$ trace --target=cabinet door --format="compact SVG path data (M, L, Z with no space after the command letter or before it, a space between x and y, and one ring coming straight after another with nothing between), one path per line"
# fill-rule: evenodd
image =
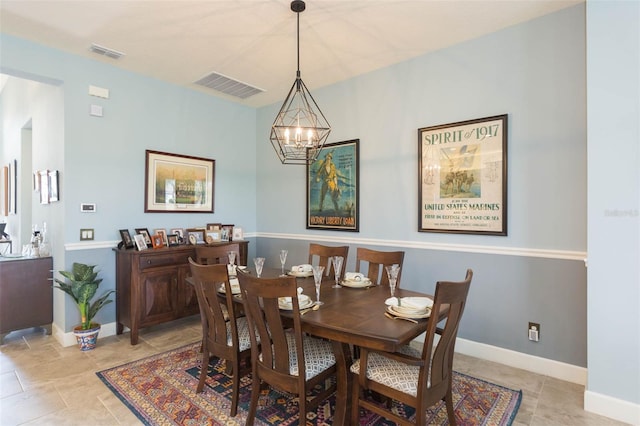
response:
M140 274L141 291L140 304L140 326L144 326L156 324L177 318L179 309L177 296L179 277L179 268L174 267L154 268L150 269Z
M194 286L186 282L186 278L191 276L190 268L187 266L179 267L181 275L179 290L181 298L182 309L181 316L188 316L200 313L199 312L199 307L197 297Z

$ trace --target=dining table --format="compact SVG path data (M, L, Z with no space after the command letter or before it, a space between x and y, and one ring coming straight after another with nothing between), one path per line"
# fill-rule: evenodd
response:
M395 352L426 331L427 317L409 321L399 318L391 318L385 314L387 306L384 302L391 297L389 285L373 285L354 288L345 286L333 287L335 281L325 276L320 287L320 299L322 303L317 310L311 309L301 310L301 322L303 331L312 335L331 340L337 364L337 379L336 401L333 424L338 425L349 425L351 375L349 371L352 361L352 346L363 347L391 352ZM313 276L300 276L296 274L296 281L303 294L309 296L312 300L316 301L316 290ZM433 299L434 296L406 289L396 288L395 297L427 297ZM281 274L280 269L269 269L265 268L260 276L272 278ZM286 317L292 315L291 311L282 310L282 315ZM255 273L254 269L248 273Z

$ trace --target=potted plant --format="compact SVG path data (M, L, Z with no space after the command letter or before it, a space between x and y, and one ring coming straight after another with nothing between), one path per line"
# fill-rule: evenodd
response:
M95 348L98 334L100 330L100 324L91 321L100 309L114 300L108 299L110 294L115 292L115 290L108 291L92 302L92 299L95 295L103 278L97 278L98 272L94 271L95 265L89 265L78 263L73 263L72 267L72 271L59 271L60 274L67 279L67 282L61 280L56 277L55 282L60 285L54 287L63 291L72 297L79 311L81 318L81 322L78 326L74 327L74 333L82 351L90 350Z

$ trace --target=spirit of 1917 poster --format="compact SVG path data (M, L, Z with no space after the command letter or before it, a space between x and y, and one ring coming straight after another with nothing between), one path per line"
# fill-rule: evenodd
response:
M419 231L494 235L507 236L507 114L496 116L418 129L419 145Z

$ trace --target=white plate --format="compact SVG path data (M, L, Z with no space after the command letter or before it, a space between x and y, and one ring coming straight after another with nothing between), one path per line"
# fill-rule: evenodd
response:
M425 314L409 314L398 312L394 310L394 306L387 306L387 312L395 316L414 319L428 318L430 316L431 310L429 308Z
M298 277L309 277L313 276L313 271L306 272L290 271L287 274L291 276Z
M417 310L425 308L431 308L433 305L433 299L426 297L402 297L400 305L402 307L415 307ZM397 298L392 297L385 300L385 304L389 306L398 306Z
M347 287L358 288L364 288L368 287L372 285L372 282L368 279L366 279L361 281L343 280L340 284Z
M236 279L231 279L230 281L232 294L240 294L241 292L238 280ZM226 289L224 284L221 284L221 285L218 291L221 293L226 293Z
M299 309L304 309L312 306L315 302L309 298L304 300L307 300L305 301L300 301L299 299ZM293 308L291 304L284 302L279 301L279 308L283 310L293 310Z
M240 294L241 292L239 285L231 285L231 290L233 295ZM219 289L218 291L223 294L226 293L226 289L223 283Z

